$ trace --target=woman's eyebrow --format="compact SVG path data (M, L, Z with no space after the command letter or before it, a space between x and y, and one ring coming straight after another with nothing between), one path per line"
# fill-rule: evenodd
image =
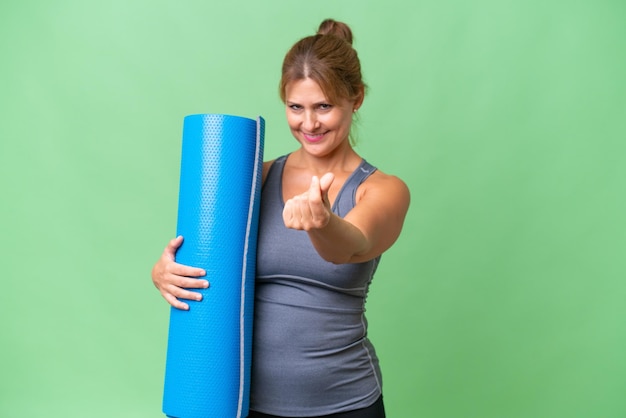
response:
M325 100L322 100L312 103L313 106L318 106L323 104L327 105L331 105L333 104L329 101L324 99ZM298 101L288 100L287 100L284 102L288 105L301 105Z

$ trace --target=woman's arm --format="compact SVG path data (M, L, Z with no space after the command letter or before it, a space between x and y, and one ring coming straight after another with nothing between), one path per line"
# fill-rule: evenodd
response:
M313 177L309 190L287 201L283 213L284 222L287 227L307 231L312 243L322 258L335 264L367 261L380 255L394 243L400 234L410 201L410 194L406 185L399 178L377 171L360 186L357 195L357 204L343 219L331 212L327 194L335 176L329 173L320 178Z

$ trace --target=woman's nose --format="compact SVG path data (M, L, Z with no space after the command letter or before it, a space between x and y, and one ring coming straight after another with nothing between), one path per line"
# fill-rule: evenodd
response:
M317 118L314 112L306 111L304 117L303 126L306 131L312 132L319 126Z

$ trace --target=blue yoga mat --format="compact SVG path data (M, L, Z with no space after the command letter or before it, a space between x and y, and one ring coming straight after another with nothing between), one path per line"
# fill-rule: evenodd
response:
M189 301L189 312L171 308L163 402L163 412L170 417L185 418L243 418L248 415L256 245L263 158L264 120L260 117L256 120L235 116L214 114L198 114L184 117L177 229L177 234L185 237L176 255L176 261L183 264L204 268L211 287L199 291L204 295L201 302Z

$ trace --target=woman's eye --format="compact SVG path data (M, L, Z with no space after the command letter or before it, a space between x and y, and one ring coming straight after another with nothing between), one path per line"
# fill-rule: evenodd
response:
M301 106L293 104L288 107L292 110L296 111L301 109Z
M332 105L330 104L320 104L319 107L321 110L330 110L332 107Z

